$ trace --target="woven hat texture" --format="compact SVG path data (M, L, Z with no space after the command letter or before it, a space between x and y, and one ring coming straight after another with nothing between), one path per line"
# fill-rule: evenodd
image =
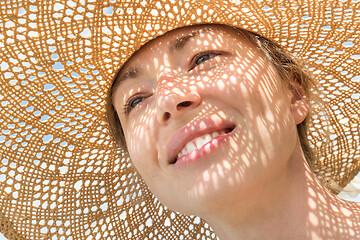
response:
M158 1L116 0L105 1L85 0L76 1L68 0L47 1L43 0L11 0L1 2L0 7L0 167L0 231L10 239L217 239L207 223L195 216L186 216L170 211L152 195L121 149L117 149L108 129L105 113L106 95L116 71L136 49L151 39L177 27L199 23L223 23L255 31L276 42L305 62L318 84L318 95L323 99L323 104L314 104L309 139L320 159L314 163L314 170L320 178L334 180L343 188L360 170L359 112L360 108L360 1L331 1L301 0L267 1L225 0L219 1L201 0L197 1L179 0Z

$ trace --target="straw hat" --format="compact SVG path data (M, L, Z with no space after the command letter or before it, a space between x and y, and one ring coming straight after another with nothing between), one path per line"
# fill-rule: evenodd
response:
M216 238L209 225L199 218L180 215L167 209L150 192L121 149L117 149L109 132L105 115L106 94L116 72L124 61L138 48L151 39L177 27L199 23L223 23L255 31L271 39L305 61L319 85L319 95L325 103L314 105L309 138L320 159L314 163L314 170L320 178L337 182L342 188L360 171L359 111L360 107L360 57L359 53L360 5L359 1L294 1L199 0L137 1L132 0L106 1L22 1L2 3L0 15L0 101L1 107L0 158L0 231L10 239L212 239Z

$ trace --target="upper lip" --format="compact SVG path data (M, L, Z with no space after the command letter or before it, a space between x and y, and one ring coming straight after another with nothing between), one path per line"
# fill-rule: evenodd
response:
M192 140L200 136L217 131L220 131L229 128L234 128L235 124L229 121L221 119L216 120L208 118L207 119L203 119L192 122L189 123L182 128L176 131L168 143L167 150L167 155L169 156L168 160L170 164L175 162L178 154L187 143Z

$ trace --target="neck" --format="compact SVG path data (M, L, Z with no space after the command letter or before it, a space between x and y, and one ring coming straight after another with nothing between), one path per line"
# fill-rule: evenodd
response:
M250 192L236 203L226 204L215 210L209 215L203 217L212 227L221 240L244 239L273 239L279 240L284 239L304 240L309 239L313 240L320 239L357 239L360 234L360 204L343 200L334 195L324 188L313 174L307 164L303 154L297 154L299 157L291 159L286 167L285 174L279 174L269 181Z

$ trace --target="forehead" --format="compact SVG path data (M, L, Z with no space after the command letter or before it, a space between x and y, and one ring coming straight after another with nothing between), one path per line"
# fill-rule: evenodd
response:
M127 60L121 68L114 82L114 87L118 85L128 78L134 78L142 71L137 66L142 62L155 54L163 53L164 54L175 54L183 49L187 43L197 40L197 44L206 44L210 41L217 39L219 44L220 44L228 39L237 38L240 42L239 32L235 28L225 25L208 24L206 25L198 25L179 28L168 32L146 43Z
M195 39L202 38L210 40L221 36L222 39L229 38L236 35L237 31L232 27L225 25L207 24L205 25L197 25L184 27L173 30L166 33L150 41L144 45L130 57L127 63L131 63L135 59L140 58L143 53L154 51L158 50L159 48L163 48L167 49L171 53L182 49L185 44Z

